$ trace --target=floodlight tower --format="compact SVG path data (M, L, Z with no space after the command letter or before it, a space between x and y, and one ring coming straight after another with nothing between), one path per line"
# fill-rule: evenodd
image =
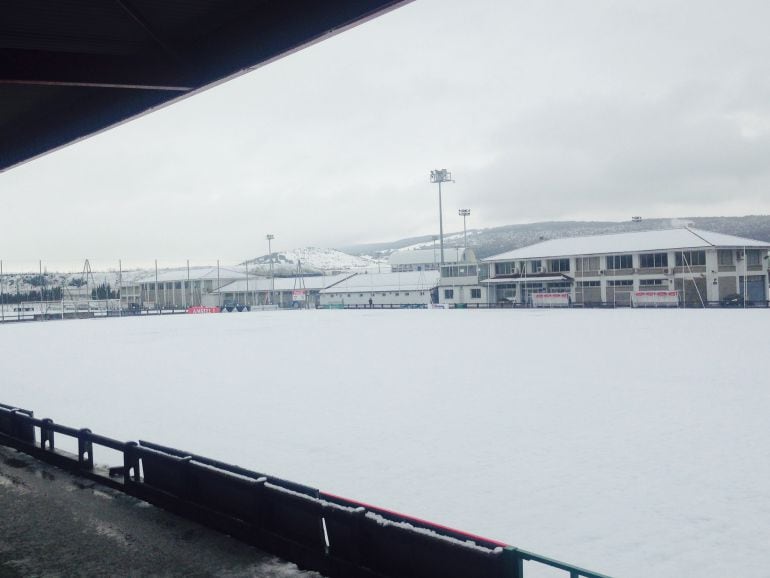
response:
M433 264L435 269L437 266L436 244L437 239L438 241L438 236L436 235L432 235L433 253Z
M459 209L458 214L463 217L464 237L464 247L467 252L467 236L466 219L471 213L470 209Z
M444 253L443 230L442 190L440 185L444 182L453 182L451 172L445 169L439 169L435 170L432 170L430 174L431 183L438 183L439 199L440 241L440 264L443 268L444 262Z
M269 253L269 264L271 280L270 305L272 305L274 300L274 278L273 261L271 245L271 241L275 238L273 234L266 234L266 240L268 241Z

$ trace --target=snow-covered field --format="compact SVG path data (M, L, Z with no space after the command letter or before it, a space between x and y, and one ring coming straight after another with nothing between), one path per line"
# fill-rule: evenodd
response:
M38 415L121 439L149 439L310 484L324 490L412 514L610 574L630 577L767 576L770 562L770 394L767 338L770 310L465 311L409 310L405 311L309 311L50 322L0 326L0 350L3 356L0 401L34 409Z

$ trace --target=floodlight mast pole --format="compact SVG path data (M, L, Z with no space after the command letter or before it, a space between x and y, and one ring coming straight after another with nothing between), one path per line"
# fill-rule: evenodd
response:
M266 238L268 242L269 252L269 262L271 281L270 303L272 306L274 299L274 274L272 252L271 245L271 241L275 238L273 234L267 234Z
M459 215L463 217L464 237L464 247L467 252L467 236L466 219L470 214L470 209L459 209Z
M439 199L440 242L440 266L444 266L444 251L443 228L442 192L441 185L444 182L453 182L451 174L447 169L437 169L430 172L431 183L438 183Z

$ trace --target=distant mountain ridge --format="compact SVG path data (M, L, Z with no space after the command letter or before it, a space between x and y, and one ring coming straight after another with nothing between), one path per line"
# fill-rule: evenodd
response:
M770 242L770 215L751 215L739 217L696 217L645 219L640 222L624 221L620 222L604 221L557 221L503 226L485 229L468 230L468 246L474 250L479 258L483 258L526 246L545 240L568 237L667 229L691 223L694 228ZM407 248L429 248L433 246L433 239L431 235L427 235L389 242L364 244L340 247L340 251L354 255L382 258L397 250ZM444 236L445 246L463 246L463 232L453 232Z

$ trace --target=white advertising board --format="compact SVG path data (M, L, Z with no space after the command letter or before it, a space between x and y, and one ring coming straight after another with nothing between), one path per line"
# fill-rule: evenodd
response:
M632 293L632 299L634 307L675 307L679 305L679 291L636 291Z
M557 293L532 293L532 302L534 307L566 307L570 305L570 293L566 292L561 292Z

